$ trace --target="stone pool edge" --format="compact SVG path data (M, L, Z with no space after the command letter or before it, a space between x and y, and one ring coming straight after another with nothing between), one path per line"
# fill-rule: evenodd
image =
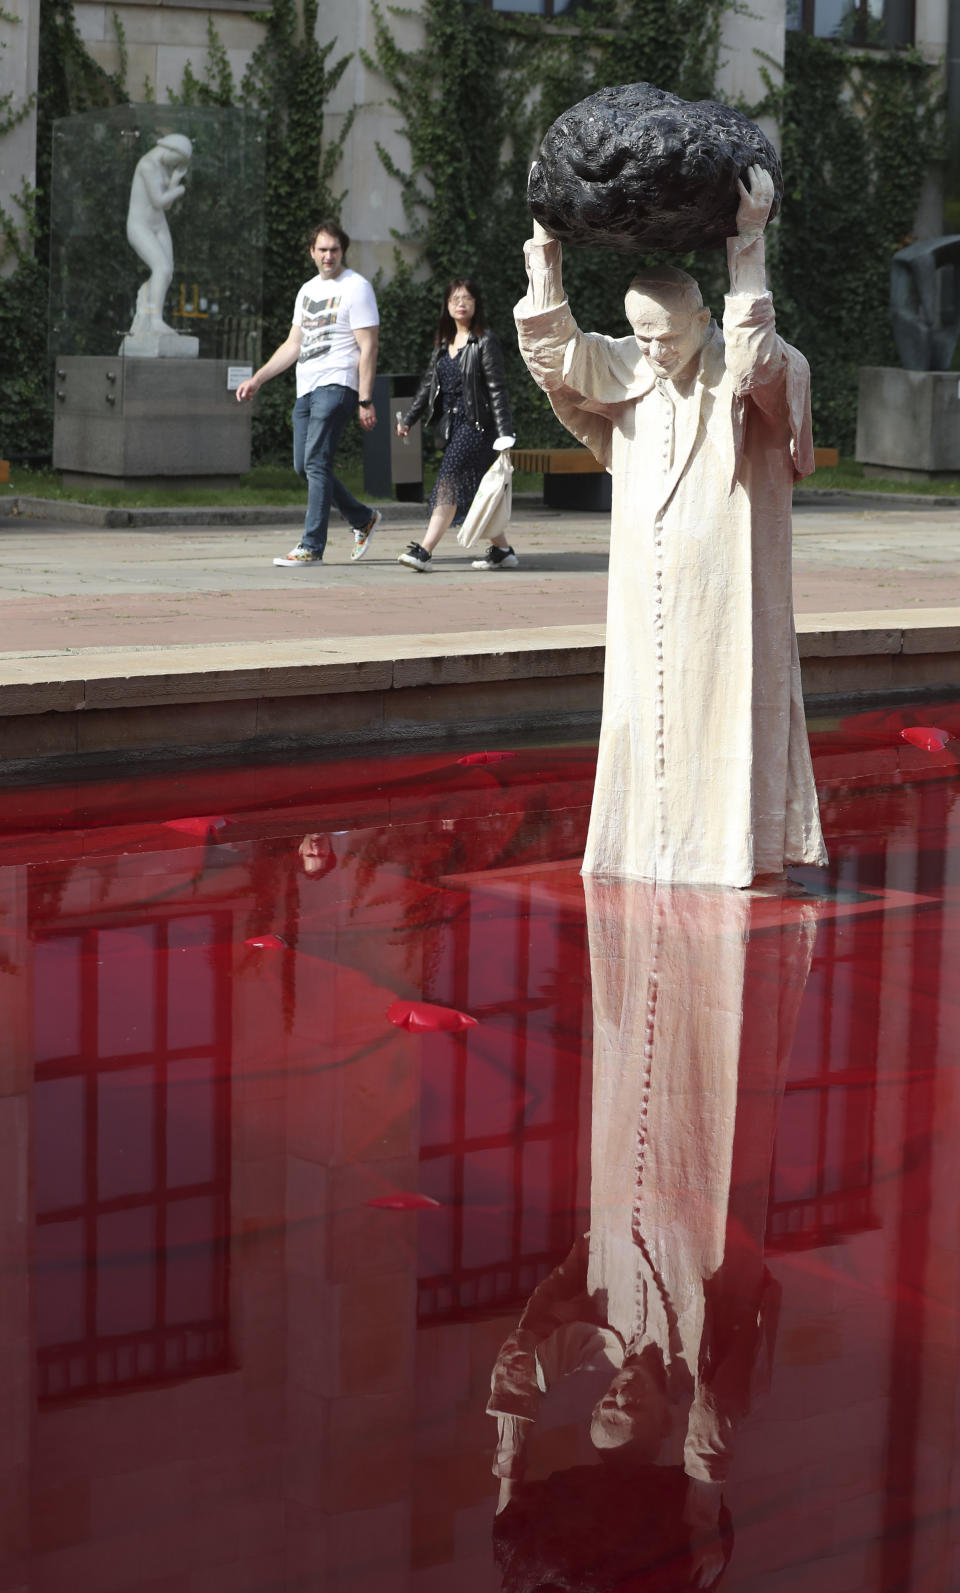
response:
M468 733L540 732L559 726L591 728L598 722L602 698L604 627L594 623L478 632L304 640L251 645L221 644L107 648L0 655L0 760L6 765L35 760L84 760L108 755L117 760L179 750L391 742ZM819 713L849 701L960 692L960 608L802 614L797 623L805 702Z

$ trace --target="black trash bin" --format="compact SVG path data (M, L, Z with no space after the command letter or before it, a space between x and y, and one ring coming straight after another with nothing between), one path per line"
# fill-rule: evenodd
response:
M372 395L377 415L377 426L363 435L363 481L365 494L374 498L395 498L400 501L423 502L422 434L419 421L412 427L406 439L402 440L396 435L396 420L409 406L417 387L419 378L416 374L386 373L376 376Z
M546 507L577 512L582 511L597 511L610 512L612 508L612 478L608 472L544 474L544 503Z

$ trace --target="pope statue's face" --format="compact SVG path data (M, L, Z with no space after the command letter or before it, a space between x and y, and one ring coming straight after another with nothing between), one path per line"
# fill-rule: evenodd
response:
M598 1450L615 1450L630 1445L636 1458L654 1461L670 1426L669 1409L664 1390L641 1362L624 1368L614 1377L603 1397L593 1409L590 1430L591 1443Z
M658 378L675 380L687 372L697 359L704 340L709 311L704 309L692 312L681 304L663 305L632 290L626 298L627 313L641 350Z

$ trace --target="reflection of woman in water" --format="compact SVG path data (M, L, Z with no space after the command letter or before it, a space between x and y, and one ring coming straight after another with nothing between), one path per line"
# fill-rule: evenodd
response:
M488 1411L499 1419L494 1473L502 1480L497 1537L505 1588L670 1589L715 1588L730 1554L730 1534L721 1499L737 1428L749 1409L774 1334L778 1291L762 1261L773 1140L786 1063L812 950L816 907L785 901L780 922L752 928L758 901L741 893L587 879L586 886L594 1005L594 1068L590 1231L534 1293L496 1362ZM588 1464L563 1473L551 1468L543 1426L553 1400L577 1409L578 1385L584 1390L589 1435ZM608 1493L628 1501L632 1490L637 1502L608 1543L600 1535ZM531 1448L546 1478L525 1482ZM580 1563L592 1533L589 1575Z
M173 274L173 245L166 212L185 191L184 180L192 153L191 141L183 135L167 134L137 164L131 187L127 223L127 240L150 270L151 276L141 285L137 299L137 316L132 330L133 335L149 330L173 330L162 321L163 307ZM142 317L149 325L139 324Z
M303 871L308 877L322 877L336 866L337 860L332 841L329 836L321 833L312 833L304 836L298 849Z

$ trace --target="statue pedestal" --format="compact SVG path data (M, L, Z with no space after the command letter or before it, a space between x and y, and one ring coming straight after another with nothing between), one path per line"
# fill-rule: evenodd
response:
M251 405L238 403L235 392L227 388L228 361L218 360L69 356L56 359L53 464L68 485L148 486L195 483L210 486L230 484L250 469Z
M158 330L131 332L123 338L120 351L121 357L162 358L197 358L199 354L199 338L179 333L162 325Z
M960 475L960 378L956 372L915 371L891 367L862 367L860 373L855 460L863 464L867 475L880 475L909 480L932 480L941 475Z

